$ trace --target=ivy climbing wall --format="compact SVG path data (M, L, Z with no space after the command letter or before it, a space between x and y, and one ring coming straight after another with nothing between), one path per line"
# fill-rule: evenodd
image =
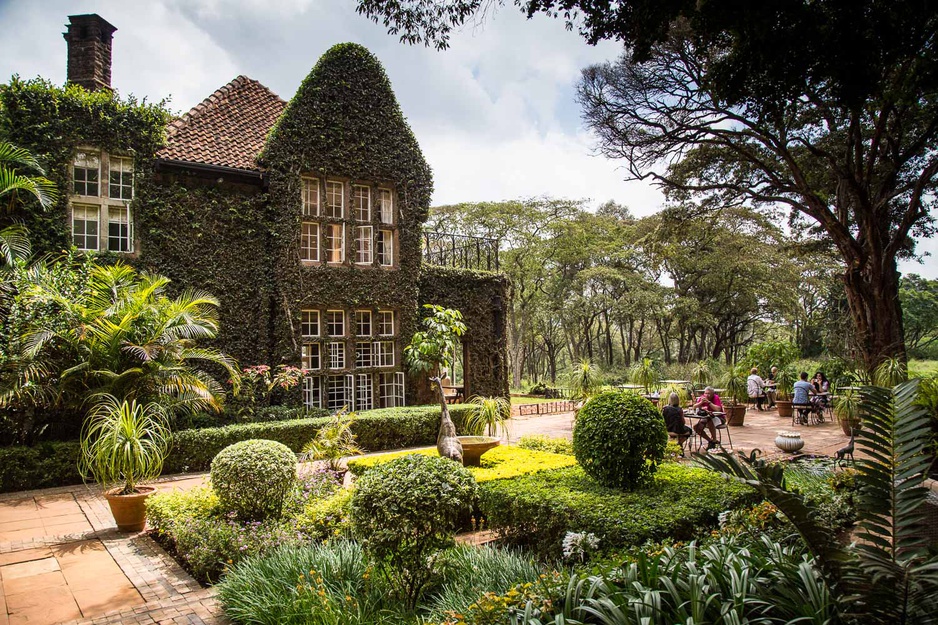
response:
M270 133L258 161L266 171L262 184L171 166L158 166L154 156L161 146L170 115L163 106L123 100L111 91L89 92L75 86L60 88L42 80L24 81L15 78L0 88L0 128L13 143L31 149L47 166L49 175L63 190L69 190L70 164L80 146L134 156L135 192L132 203L137 255L102 254L170 277L174 291L193 287L220 299L221 331L215 345L245 364L300 364L300 318L302 309L393 310L397 327L395 369L401 370L402 352L418 326L420 305L430 303L461 309L467 321L467 394L508 395L505 316L509 297L507 279L499 274L432 267L422 264L420 235L429 210L433 176L377 58L357 43L331 47L310 72ZM300 261L302 176L343 181L347 189L356 184L394 190L394 268L380 267L376 256L371 266L335 266ZM57 252L70 246L67 191L55 207L45 212L30 210L23 215L37 253ZM355 259L354 221L347 196L344 223L350 257ZM409 379L407 402L428 401L424 381ZM354 360L355 338L346 338L347 359ZM382 225L373 202L372 221L376 232ZM374 369L357 369L356 373L379 372ZM289 399L300 402L299 389Z

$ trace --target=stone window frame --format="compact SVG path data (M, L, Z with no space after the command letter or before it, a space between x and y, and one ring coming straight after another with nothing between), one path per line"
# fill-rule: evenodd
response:
M132 257L137 256L137 243L134 226L135 222L132 205L135 194L136 166L132 155L116 152L111 152L92 146L79 146L70 160L68 172L69 176L68 188L67 219L70 235L75 242L77 221L87 222L92 220L76 220L76 207L86 212L89 208L97 212L97 246L93 248L86 245L78 248L82 252L111 252ZM76 193L77 186L76 169L90 170L90 167L81 167L77 164L84 158L93 157L97 162L96 194L88 194L88 180L79 181L84 185L80 190L86 193ZM111 159L120 164L122 174L117 186L120 198L111 197ZM117 235L111 236L111 224L125 224L125 229L119 229ZM124 190L129 187L130 191L130 198L123 197ZM125 184L125 173L130 175L130 185ZM118 211L119 219L112 219L112 211ZM118 241L116 248L112 249L112 243ZM129 172L123 169L129 164Z

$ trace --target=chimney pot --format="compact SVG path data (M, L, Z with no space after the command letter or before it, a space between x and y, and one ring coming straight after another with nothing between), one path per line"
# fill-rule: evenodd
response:
M96 14L69 15L69 23L63 36L68 46L67 69L67 82L78 84L89 90L111 89L112 35L118 29Z

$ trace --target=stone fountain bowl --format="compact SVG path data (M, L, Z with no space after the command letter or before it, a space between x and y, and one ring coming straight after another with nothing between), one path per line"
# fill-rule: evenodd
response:
M500 438L482 436L457 436L463 448L463 462L464 466L480 466L480 457L486 452L500 444Z

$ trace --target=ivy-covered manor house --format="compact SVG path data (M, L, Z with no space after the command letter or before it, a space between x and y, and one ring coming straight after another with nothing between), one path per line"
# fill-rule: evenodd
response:
M110 87L112 41L116 28L98 15L71 15L64 35L68 49L68 84L62 89L42 80L23 81L16 77L2 87L2 130L12 143L33 150L65 193L54 210L24 214L35 252L57 252L73 245L79 250L125 261L172 278L174 288L200 288L221 299L219 346L245 365L290 363L311 370L302 387L302 402L314 407L366 409L432 401L424 378L407 376L402 350L418 327L421 304L432 303L462 310L468 327L462 352L453 355L453 385L461 395L507 395L506 336L507 279L497 271L497 242L423 232L432 190L432 173L400 109L382 66L370 52L356 44L337 44L323 55L289 102L256 81L240 75L180 117L172 118L161 106L119 99Z

